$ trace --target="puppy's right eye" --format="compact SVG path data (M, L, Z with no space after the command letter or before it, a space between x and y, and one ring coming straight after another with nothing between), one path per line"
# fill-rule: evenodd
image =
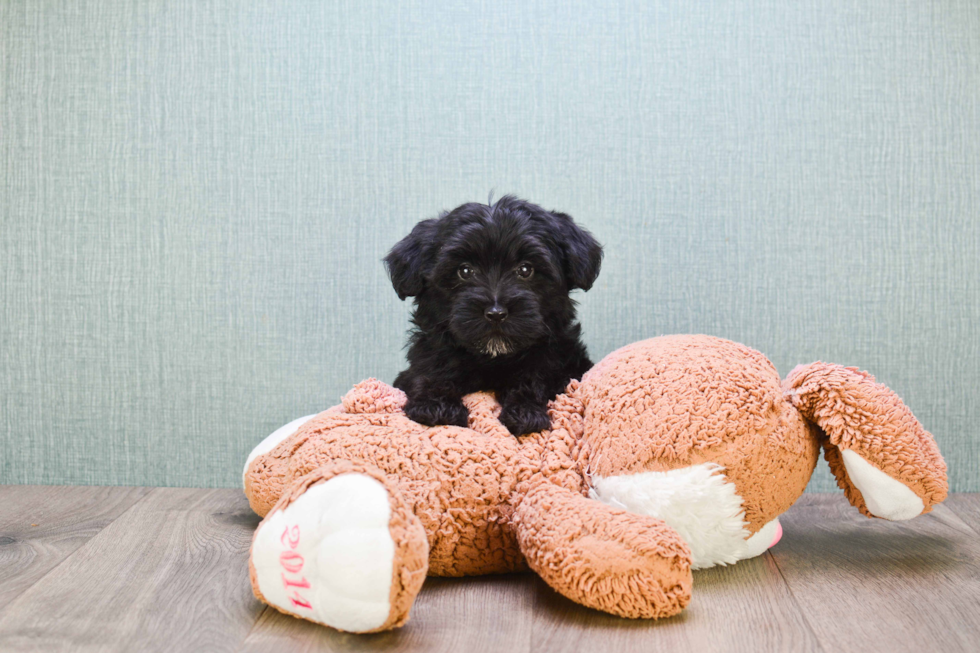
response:
M457 274L461 280L468 280L473 276L474 272L473 268L468 264L464 263L459 266L457 270Z

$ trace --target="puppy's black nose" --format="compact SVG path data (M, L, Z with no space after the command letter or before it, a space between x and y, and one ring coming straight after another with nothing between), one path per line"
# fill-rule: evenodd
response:
M488 321L495 323L501 322L507 318L508 314L507 309L500 306L495 305L485 310L485 316Z

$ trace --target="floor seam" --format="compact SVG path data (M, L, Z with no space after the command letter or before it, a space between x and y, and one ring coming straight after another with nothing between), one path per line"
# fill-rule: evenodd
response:
M36 586L86 547L111 525L128 513L154 493L158 488L149 488L148 492L138 499L121 513L107 523L95 533L85 542L65 557L50 569L37 579L14 599L3 606L0 610L0 620L10 607L16 604ZM140 486L131 486L140 489Z
M267 612L271 609L269 605L263 605L263 609L259 612L249 630L243 638L235 650L236 652L241 651L244 649L249 638L255 630L259 623Z
M954 516L976 536L980 537L980 531L964 518L956 509L953 504L947 503L947 500L935 505L934 510L940 506L943 508ZM956 497L955 496L960 493L954 493L950 498Z
M821 639L811 624L808 614L799 601L796 596L791 585L787 580L776 558L769 549L766 553L772 561L794 604L797 608L805 624L807 629L812 635L820 651L827 652Z

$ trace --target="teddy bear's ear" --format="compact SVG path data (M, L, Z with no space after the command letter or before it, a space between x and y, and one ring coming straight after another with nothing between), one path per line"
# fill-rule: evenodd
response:
M838 365L820 362L796 367L783 383L783 393L806 419L817 426L822 433L825 456L848 500L864 514L895 521L906 520L926 512L945 499L948 489L945 463L932 435L922 427L911 411L893 391L878 382L868 373Z
M599 274L603 255L603 248L590 232L576 224L570 216L557 212L550 212L557 226L560 236L559 244L563 254L563 270L569 289L579 288L586 291L590 289Z
M393 286L400 299L417 296L422 292L426 284L425 275L432 262L437 246L438 219L430 219L418 223L413 229L410 234L397 243L383 260Z
M342 397L343 412L352 414L365 413L401 413L407 398L404 392L374 378L369 378L357 384Z

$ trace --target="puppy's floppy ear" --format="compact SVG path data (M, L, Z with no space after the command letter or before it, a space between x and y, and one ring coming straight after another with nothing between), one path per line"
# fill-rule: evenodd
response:
M559 243L564 255L564 272L570 289L580 288L586 291L590 289L599 274L603 255L603 249L599 242L593 237L591 233L575 224L571 217L563 213L553 212L555 220L559 226Z
M393 286L400 299L417 296L425 287L425 274L435 252L437 244L438 219L430 219L418 223L413 229L410 234L397 243L383 260Z

